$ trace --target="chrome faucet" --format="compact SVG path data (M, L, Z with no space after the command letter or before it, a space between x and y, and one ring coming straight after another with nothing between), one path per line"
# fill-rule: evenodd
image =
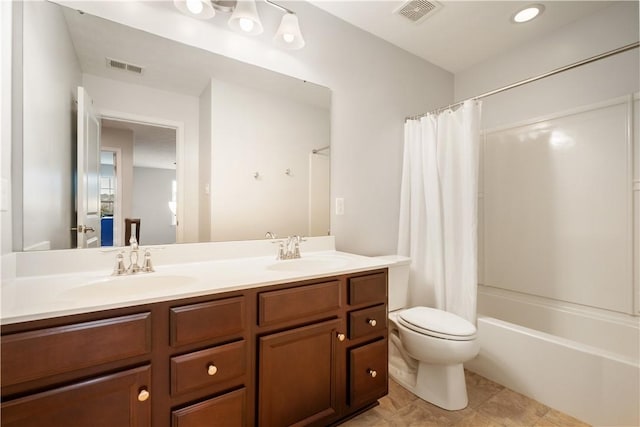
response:
M270 239L277 239L277 234L269 231L265 233L265 238Z
M300 237L302 236L295 235L293 236L289 236L286 240L282 239L274 242L274 243L279 242L279 247L276 259L281 260L296 259L301 258L300 247L299 248L300 242L306 241Z
M278 243L278 250L276 258L278 260L296 259L301 258L300 247L299 248L300 242L307 241L298 235L289 236L285 239L278 239L276 234L272 232L267 232L264 238L271 239L272 243Z
M130 275L140 273L155 272L151 260L151 254L148 248L144 252L144 257L142 265L139 265L139 251L140 249L136 238L133 234L129 241L130 245L129 260L129 267L125 267L124 262L124 251L121 251L116 257L116 263L112 275L116 276L123 275Z
M301 257L299 245L302 240L299 235L289 236L287 242L287 255L286 253L288 259L297 259Z

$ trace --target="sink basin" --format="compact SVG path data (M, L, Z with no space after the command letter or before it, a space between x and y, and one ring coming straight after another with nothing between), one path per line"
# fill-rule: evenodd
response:
M311 257L305 258L278 261L267 266L267 270L278 271L294 271L298 272L311 271L340 268L345 266L349 263L348 259L340 257Z
M83 299L85 298L94 299L99 299L107 297L136 295L167 291L194 283L197 279L186 276L177 276L157 275L151 274L113 277L99 280L77 287L68 290L62 293L63 297Z

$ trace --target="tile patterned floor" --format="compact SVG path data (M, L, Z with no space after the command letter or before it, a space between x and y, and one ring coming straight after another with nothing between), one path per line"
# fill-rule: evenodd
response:
M469 371L465 370L469 402L468 408L458 411L447 411L421 400L390 379L389 394L380 401L380 405L343 424L343 427L498 427L585 427L589 425L504 387Z

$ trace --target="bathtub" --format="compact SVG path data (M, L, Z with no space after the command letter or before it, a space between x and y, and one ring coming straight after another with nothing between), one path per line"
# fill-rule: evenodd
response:
M570 304L480 285L478 291L478 336L481 350L476 358L465 364L466 368L553 408L596 426L640 426L640 323L638 317Z

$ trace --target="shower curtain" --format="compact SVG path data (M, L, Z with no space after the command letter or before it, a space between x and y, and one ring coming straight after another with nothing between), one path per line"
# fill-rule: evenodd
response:
M481 103L477 101L465 101L457 111L448 110L438 114L430 114L418 120L408 120L405 124L404 154L401 193L398 250L399 254L411 257L409 303L413 306L420 305L442 309L456 314L475 324L476 318L477 283L477 198Z

